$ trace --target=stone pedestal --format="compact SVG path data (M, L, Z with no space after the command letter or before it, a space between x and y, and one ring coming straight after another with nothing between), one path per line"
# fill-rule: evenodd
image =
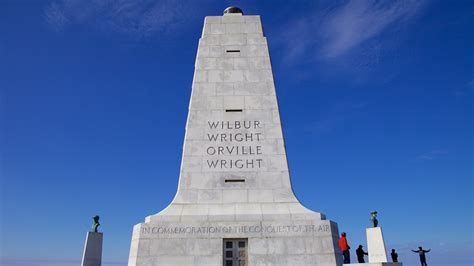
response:
M368 253L369 253L368 257L369 263L386 263L388 262L386 252L384 240L381 227L376 227L374 228L367 228L366 232L367 234Z
M81 266L101 266L102 253L103 233L99 232L88 232L86 238L84 249L84 251L82 259Z

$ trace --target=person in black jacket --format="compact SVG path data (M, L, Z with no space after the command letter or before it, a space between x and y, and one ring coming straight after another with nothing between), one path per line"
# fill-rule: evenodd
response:
M424 249L420 246L418 251L417 249L417 251L413 250L412 251L419 254L420 258L421 266L427 266L426 259L426 255L424 254L430 252L430 249L426 250L422 250Z
M393 262L398 262L398 255L395 250L396 249L392 249L391 256Z
M367 253L363 250L363 246L361 245L359 245L357 250L356 251L357 258L359 263L365 263L364 256L364 255L368 255L368 253Z

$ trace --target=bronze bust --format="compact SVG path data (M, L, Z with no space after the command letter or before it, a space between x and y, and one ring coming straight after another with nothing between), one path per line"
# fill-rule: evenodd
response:
M100 217L97 215L93 217L93 221L94 221L92 228L92 232L98 232L98 228L100 225L99 221Z

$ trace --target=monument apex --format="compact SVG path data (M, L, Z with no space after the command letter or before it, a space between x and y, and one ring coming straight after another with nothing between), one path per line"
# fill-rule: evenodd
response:
M292 191L284 141L267 42L263 32L260 16L244 16L240 8L228 7L222 16L206 16L202 35L199 41L190 103L177 193L169 206L157 214L146 217L145 222L134 226L129 261L129 265L334 265L342 265L340 253L337 247L338 232L337 224L326 219L324 215L310 210L301 205Z
M240 8L233 6L231 6L227 8L223 11L224 14L237 13L243 14L243 12Z

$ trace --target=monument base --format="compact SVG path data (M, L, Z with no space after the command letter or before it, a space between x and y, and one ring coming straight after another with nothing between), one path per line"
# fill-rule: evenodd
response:
M226 254L226 241L233 240L242 241L246 244L239 250L246 265L304 265L337 266L342 264L342 255L337 247L338 233L337 224L331 221L321 219L321 213L309 213L295 215L292 220L290 215L274 214L266 216L252 217L258 213L251 214L226 216L222 214L214 216L194 216L186 217L182 215L178 219L165 215L158 215L147 218L147 222L138 224L134 227L128 266L159 265L184 265L221 266L226 259L223 255Z
M82 259L81 266L101 266L102 253L103 233L99 232L88 232L86 238L85 246L84 247L84 251Z

